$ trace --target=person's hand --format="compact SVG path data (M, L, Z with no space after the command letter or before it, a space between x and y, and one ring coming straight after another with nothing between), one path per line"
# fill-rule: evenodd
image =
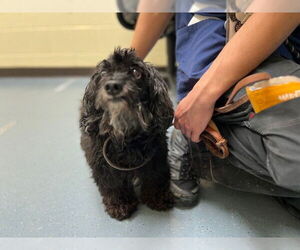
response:
M174 125L176 129L180 129L183 134L194 142L200 142L200 136L207 126L212 117L214 109L215 102L207 96L203 95L203 91L201 90L195 86L185 98L179 103L177 108L175 112L175 116Z

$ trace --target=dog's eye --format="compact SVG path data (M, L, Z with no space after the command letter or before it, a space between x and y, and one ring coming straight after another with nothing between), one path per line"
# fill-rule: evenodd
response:
M100 72L100 76L102 77L106 76L108 72L104 70Z
M133 76L137 79L140 79L141 77L141 72L134 68L135 69L131 69L133 70L131 71Z

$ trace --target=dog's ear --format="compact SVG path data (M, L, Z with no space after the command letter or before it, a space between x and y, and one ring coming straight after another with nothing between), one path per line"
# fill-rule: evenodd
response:
M82 101L82 105L80 111L80 127L81 131L87 134L91 135L95 133L98 133L99 129L98 125L100 120L101 120L102 114L101 110L96 110L95 105L95 99L97 92L97 83L100 79L100 77L99 73L95 72L91 78L90 81L86 87L85 90L84 96Z
M169 127L171 126L173 118L173 114L174 112L172 107L172 103L168 94L168 90L166 82L163 79L158 71L151 65L147 65L149 76L148 74L149 79L150 89L150 103L149 107L150 111L153 115L154 125L159 127L161 131L165 131Z

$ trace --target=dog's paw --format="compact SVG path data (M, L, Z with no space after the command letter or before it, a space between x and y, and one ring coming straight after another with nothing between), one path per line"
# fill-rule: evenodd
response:
M148 206L150 208L154 210L161 211L165 211L170 209L173 208L174 204L174 198L171 192L168 189L168 191L161 193L154 194L145 196L145 194L142 198L142 202Z
M132 202L134 203L130 203L111 205L106 205L106 211L111 217L120 221L127 219L137 210L138 202Z

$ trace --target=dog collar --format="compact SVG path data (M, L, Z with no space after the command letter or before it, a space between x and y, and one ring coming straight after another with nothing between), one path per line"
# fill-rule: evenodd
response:
M112 138L108 137L105 141L103 147L103 154L104 158L110 167L111 167L118 170L123 171L131 171L136 170L141 168L147 164L153 158L154 154L153 154L149 157L145 159L143 163L135 167L129 168L122 167L118 166L111 161L108 156L106 150L107 152L107 147Z

